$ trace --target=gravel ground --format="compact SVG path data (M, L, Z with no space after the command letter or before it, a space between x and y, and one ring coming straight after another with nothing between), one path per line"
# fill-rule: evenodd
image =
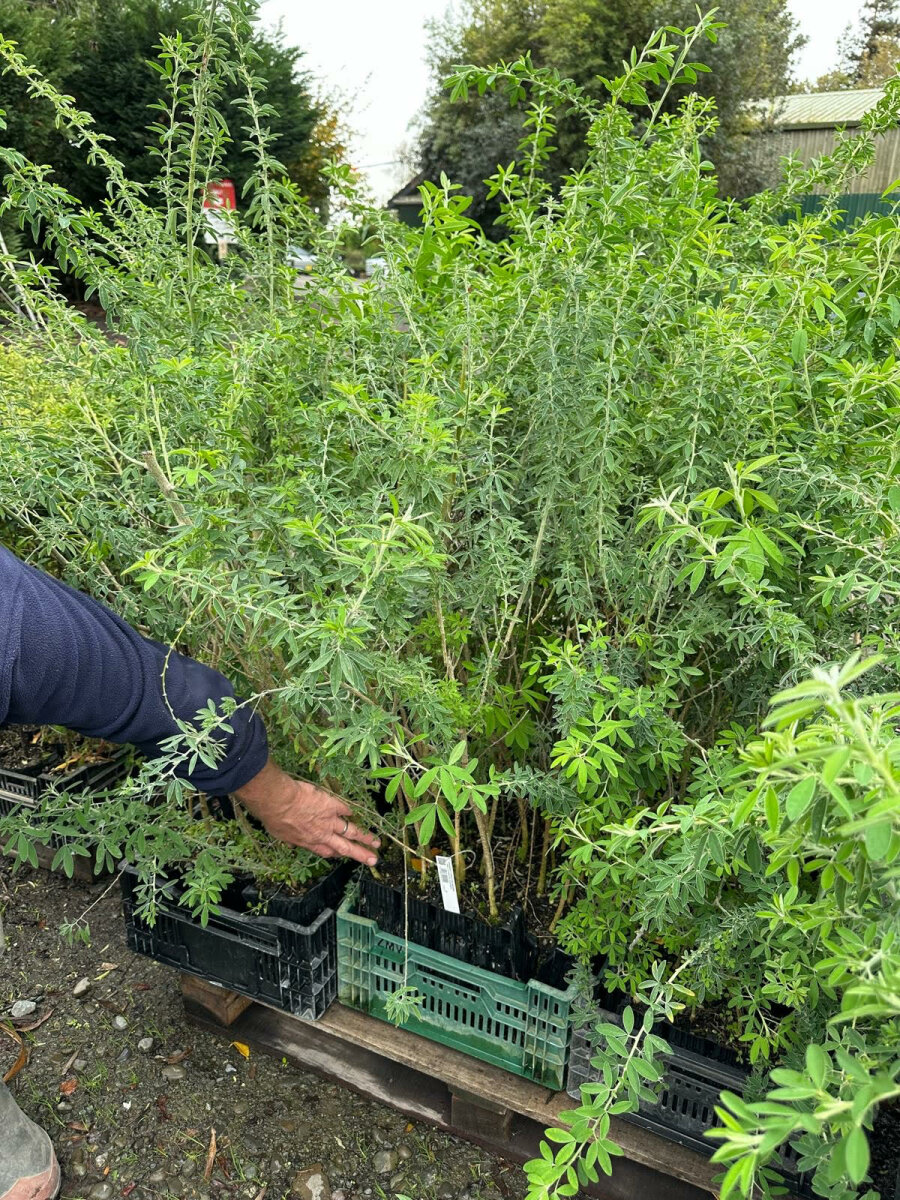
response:
M330 1200L400 1196L413 1200L521 1200L525 1192L522 1170L457 1139L435 1131L284 1062L253 1054L247 1059L225 1040L188 1026L184 1018L177 974L126 949L117 885L75 883L55 875L28 870L13 873L5 859L0 864L0 908L5 924L6 948L0 960L0 1022L20 1028L31 1058L10 1085L21 1107L51 1134L62 1166L64 1198L149 1200L170 1195L185 1200ZM60 925L81 915L90 906L91 945L68 945L59 936ZM19 1049L7 1034L0 1031L0 1075L14 1064ZM213 1128L217 1149L206 1171Z

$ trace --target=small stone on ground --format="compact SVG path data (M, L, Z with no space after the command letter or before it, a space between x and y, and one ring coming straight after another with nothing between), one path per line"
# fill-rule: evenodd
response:
M328 1179L321 1164L316 1165L299 1172L294 1177L291 1182L291 1194L299 1200L332 1200L332 1194Z
M393 1150L381 1150L374 1155L373 1166L375 1171L379 1174L388 1174L394 1171L399 1163L399 1156L397 1152Z

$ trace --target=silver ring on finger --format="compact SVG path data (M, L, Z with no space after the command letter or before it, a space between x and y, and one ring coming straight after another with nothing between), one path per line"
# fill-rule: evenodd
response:
M344 826L340 832L340 836L345 836L349 827L349 818L345 817L344 820Z

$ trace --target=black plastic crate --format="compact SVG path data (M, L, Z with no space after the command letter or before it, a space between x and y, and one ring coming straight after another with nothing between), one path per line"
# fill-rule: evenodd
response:
M355 910L358 915L375 921L381 931L395 937L406 938L411 942L468 964L520 982L538 981L553 987L563 987L565 976L574 964L573 959L555 949L543 954L537 941L527 930L524 915L520 908L515 908L506 923L492 926L473 914L447 912L440 904L417 897L415 881L411 881L407 891L378 881L369 872L361 872Z
M182 890L177 883L161 883L155 924L151 927L136 915L138 876L133 866L123 867L121 881L128 944L131 950L302 1018L317 1019L323 1015L338 992L335 913L356 864L341 863L300 897L275 896L268 899L265 916L250 912L260 899L251 882L239 880L230 886L205 927L179 902Z
M654 1031L669 1043L672 1053L667 1056L664 1079L658 1087L657 1103L641 1102L639 1112L622 1113L622 1118L708 1157L715 1151L716 1144L702 1135L719 1123L714 1110L723 1089L742 1096L749 1073L738 1064L733 1053L713 1042L668 1025L656 1027ZM600 1072L590 1064L594 1051L586 1029L574 1030L571 1040L567 1088L570 1095L579 1100L581 1085L600 1080ZM801 1196L813 1196L809 1177L798 1172L799 1155L788 1145L781 1150L780 1162L773 1164L793 1192ZM619 1018L612 1013L599 1013L600 1019L619 1024Z
M6 815L16 803L29 807L35 807L43 796L54 789L58 791L82 792L86 790L103 791L115 785L128 773L132 753L126 746L116 749L109 759L100 763L85 764L65 774L46 772L35 775L0 767L0 815Z
M102 792L113 787L130 773L133 753L126 747L120 747L104 762L83 765L65 774L46 772L35 775L0 767L0 819L17 809L35 810L44 796L53 790L80 793L85 791ZM66 842L64 838L52 838L47 845L37 845L36 851L39 867L50 870L57 851ZM98 877L94 855L89 858L80 855L74 859L74 877L84 883ZM99 875L108 876L111 872L104 870Z

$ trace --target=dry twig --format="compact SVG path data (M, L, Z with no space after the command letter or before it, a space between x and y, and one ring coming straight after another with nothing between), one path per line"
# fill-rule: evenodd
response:
M203 1177L207 1183L210 1179L215 1159L217 1148L216 1130L211 1127L210 1139L206 1162Z

